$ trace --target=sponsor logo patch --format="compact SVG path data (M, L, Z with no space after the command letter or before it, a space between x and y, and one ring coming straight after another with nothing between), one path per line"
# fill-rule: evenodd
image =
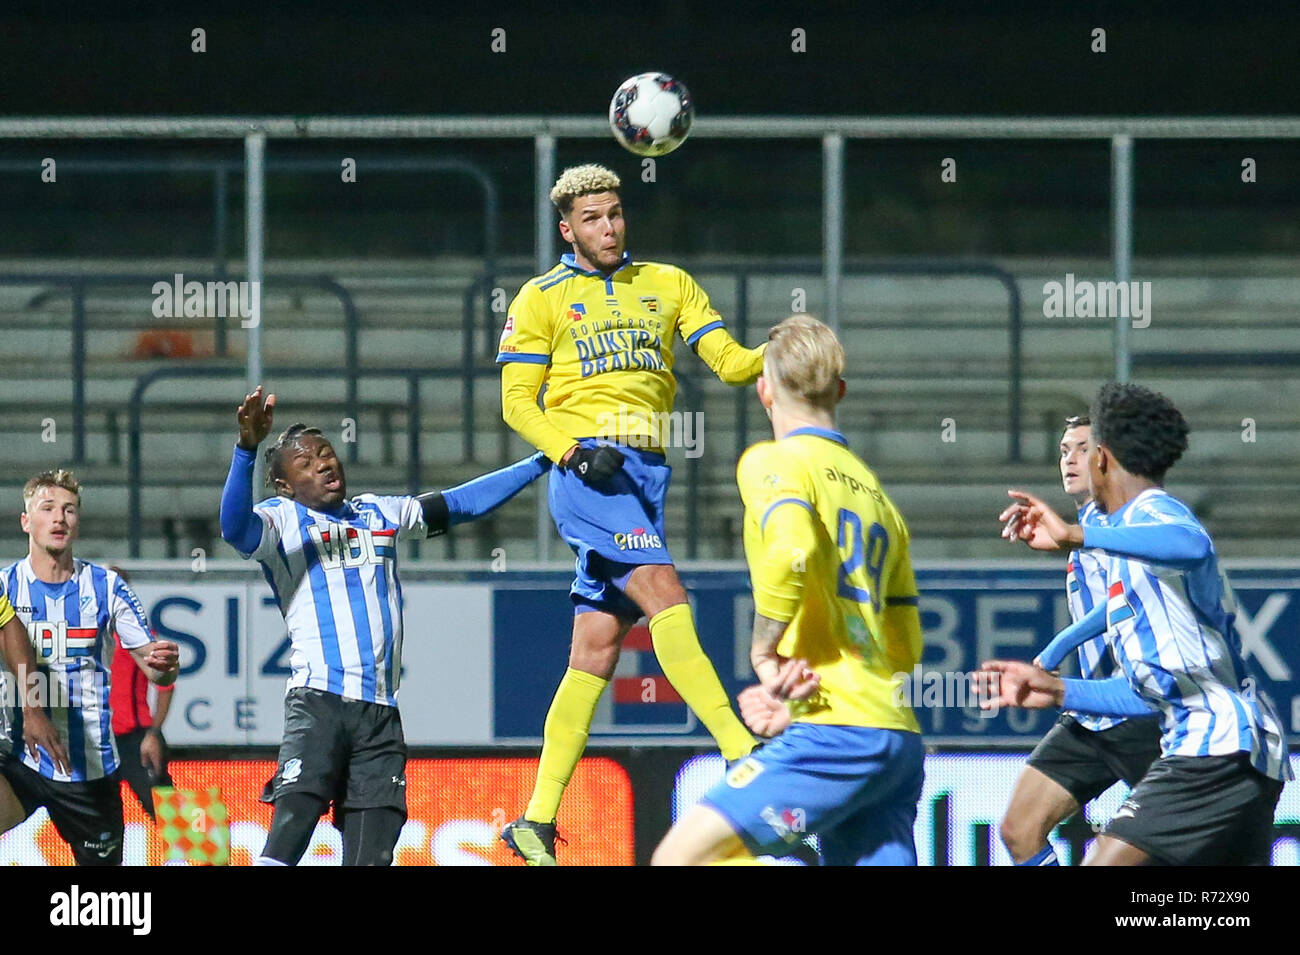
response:
M638 527L628 532L613 534L613 541L620 550L635 550L647 548L655 549L663 547L662 538L657 534L648 532L645 527Z

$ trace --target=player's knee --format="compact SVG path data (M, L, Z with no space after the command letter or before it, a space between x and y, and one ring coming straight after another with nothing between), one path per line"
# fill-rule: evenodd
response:
M689 826L684 828L679 825L670 829L652 855L651 866L697 866L707 864L714 856L703 843L697 832L693 832Z
M610 617L607 626L605 621L600 621L600 625L592 625L584 619L582 626L575 626L571 645L569 667L606 679L611 676L619 656L622 636L627 632L615 618Z
M597 644L585 644L575 639L571 649L569 665L573 669L605 679L611 677L616 665L619 654L619 647L616 643L611 645Z
M282 795L276 800L270 829L266 843L262 851L262 857L287 865L296 865L305 851L319 819L327 807L325 801L311 794L294 792Z
M406 818L405 812L391 807L378 807L346 812L344 817L343 832L344 864L351 866L392 866L396 845Z
M673 565L643 565L637 569L629 580L629 589L628 594L641 608L648 617L652 617L670 607L688 602L688 597Z
M686 864L684 857L676 849L671 831L658 846L652 855L651 866L681 866Z
M21 806L15 798L12 802L6 802L0 793L0 833L6 832L23 822L25 817Z
M1030 856L1041 847L1040 842L1035 833L1035 827L1022 817L1007 816L1002 819L999 826L999 835L1004 845L1015 861L1019 861Z

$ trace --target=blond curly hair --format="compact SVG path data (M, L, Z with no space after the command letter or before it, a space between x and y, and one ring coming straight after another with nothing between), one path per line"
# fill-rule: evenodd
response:
M571 211L574 200L580 196L604 192L613 192L618 193L621 187L621 180L612 170L597 164L584 164L565 169L556 182L549 194L550 199L563 216Z

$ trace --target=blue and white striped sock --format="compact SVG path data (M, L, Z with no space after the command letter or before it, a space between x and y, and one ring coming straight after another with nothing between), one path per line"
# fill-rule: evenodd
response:
M1052 845L1049 843L1036 854L1023 862L1015 864L1019 866L1055 866L1059 867L1060 863Z

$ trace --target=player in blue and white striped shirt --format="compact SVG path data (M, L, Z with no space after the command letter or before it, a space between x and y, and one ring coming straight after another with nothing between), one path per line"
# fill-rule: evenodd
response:
M260 864L294 865L302 857L318 819L333 801L336 825L342 830L345 865L388 865L406 815L405 744L397 703L403 633L401 588L397 575L397 538L430 537L493 510L541 475L549 466L540 454L447 491L411 496L347 495L343 466L322 431L299 424L286 429L267 453L267 477L278 496L253 506L252 476L256 449L270 432L276 395L263 396L261 385L237 409L240 433L221 501L222 537L244 556L259 561L288 628L292 648L286 702L285 731L276 773L262 797L276 807Z
M174 681L179 668L178 645L169 641L154 641L143 606L123 579L114 570L75 558L72 550L79 531L80 485L72 472L61 469L36 475L24 485L21 524L29 539L28 556L0 570L0 589L26 629L45 698L44 713L63 742L57 746L31 745L26 724L40 713L25 705L15 720L13 752L0 760L0 770L20 802L24 819L44 806L61 837L68 842L78 865L120 865L122 856L123 821L116 746L111 728L110 669L116 646L114 631L150 681L165 685Z
M1032 752L1012 794L999 831L1015 865L1052 866L1060 864L1048 837L1055 827L1120 780L1135 786L1159 754L1159 726L1153 718L1127 719L1066 711ZM1067 417L1060 445L1059 467L1064 490L1076 501L1079 526L1102 525L1106 519L1093 500L1086 465L1092 425L1086 416ZM1071 551L1067 565L1067 600L1072 620L1077 622L1106 600L1106 554L1090 547ZM1080 677L1101 679L1114 675L1116 665L1102 634L1078 646ZM1014 541L1026 504L1014 503L1003 512L1004 537Z
M1000 679L995 704L1040 708L1054 705L1102 715L1137 715L1158 710L1162 727L1161 755L1111 820L1085 864L1267 864L1273 841L1273 815L1285 781L1292 778L1282 724L1268 699L1259 693L1234 628L1235 600L1220 567L1212 540L1188 507L1162 489L1164 474L1186 449L1187 424L1167 398L1137 386L1110 384L1102 387L1092 410L1094 441L1088 459L1094 497L1107 516L1107 526L1068 525L1031 494L1015 494L1026 504L1018 534L1034 548L1098 547L1107 553L1108 600L1061 633L1038 658L1042 666L993 660L983 668ZM1123 673L1105 680L1062 680L1047 672L1074 648L1102 632Z

